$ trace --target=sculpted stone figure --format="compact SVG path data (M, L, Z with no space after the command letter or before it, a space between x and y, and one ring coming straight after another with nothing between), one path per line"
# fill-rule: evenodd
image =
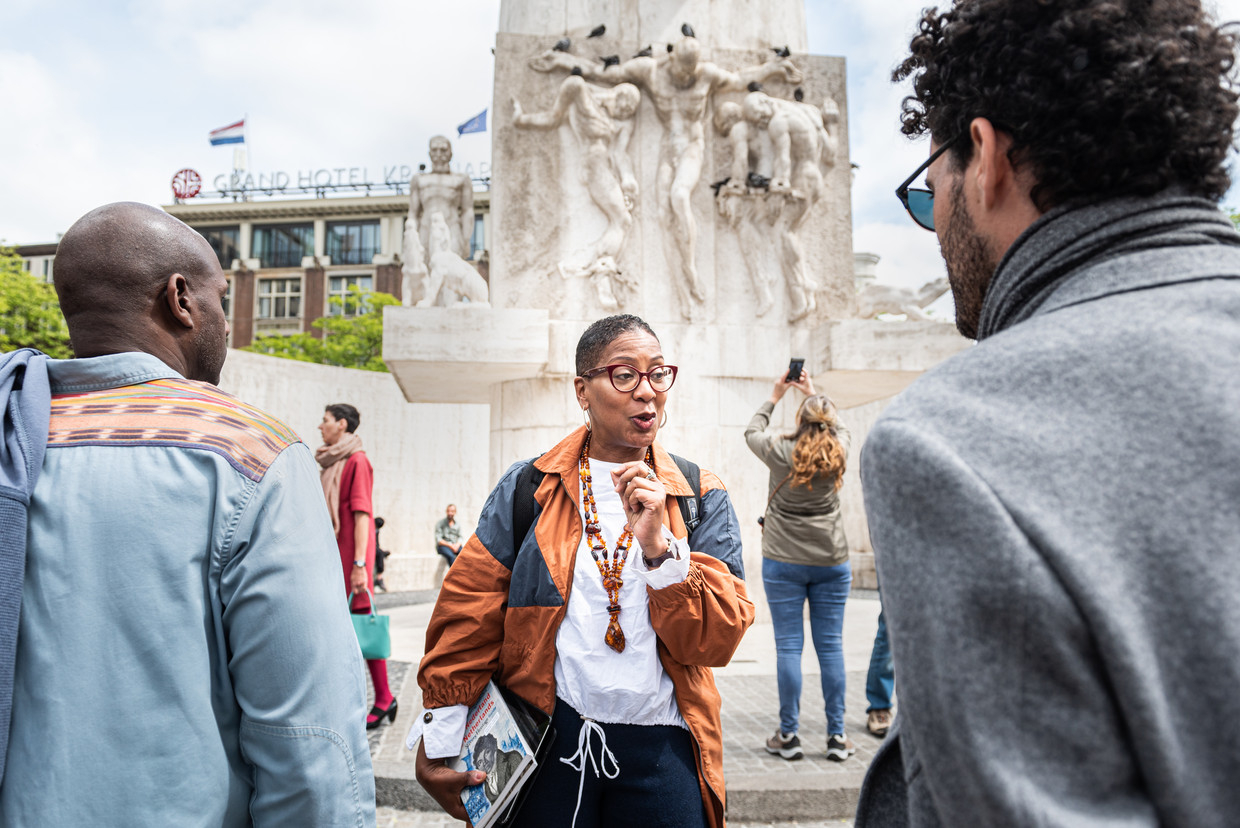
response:
M463 303L488 305L488 285L472 264L460 256L454 248L450 228L441 212L434 212L429 216L429 281L423 301L430 305L430 298L434 296L433 305L437 307L447 307Z
M828 98L821 109L805 103L774 98L761 91L751 91L740 106L728 102L717 108L716 126L725 137L732 155L728 178L719 191L718 209L738 230L764 216L769 223L777 226L781 263L790 296L789 320L796 321L815 309L815 284L806 271L799 233L813 208L825 191L823 168L833 166L838 142L833 132L839 116L836 104ZM742 244L759 297L759 315L770 306L769 287L755 271L755 263L749 261L754 245ZM738 203L738 196L760 195L765 206ZM748 222L740 221L742 214L748 217Z
M442 135L430 138L429 153L432 164L431 172L415 174L410 183L410 209L405 225L402 265L403 284L402 289L404 305L417 304L417 299L411 298L422 292L417 283L427 278L430 252L430 218L436 214L442 215L449 232L451 250L462 259L469 259L469 243L474 227L473 186L468 176L450 171L452 152L450 141Z
M877 284L869 284L858 292L858 316L862 318L873 318L880 314L904 314L909 320L926 321L933 321L932 317L924 313L924 309L948 291L949 283L944 277L927 283L914 291L908 289Z
M705 147L703 123L709 98L717 92L744 91L749 83L779 76L792 83L801 82L801 72L789 59L776 57L766 63L736 72L728 71L711 62L701 60L701 45L695 37L685 36L672 45L671 51L659 57L639 56L615 65L598 66L581 60L565 51L549 50L531 60L531 67L541 72L578 69L586 79L608 84L633 83L647 93L663 126L656 182L656 193L665 230L665 252L670 267L679 259L682 294L699 303L705 299L705 292L698 275L695 261L697 230L691 207L691 196L700 179Z
M757 196L746 198L749 192L746 182L751 169L756 169L756 153L751 152L751 132L755 143L758 137L744 117L741 105L733 102L724 102L715 107L715 126L723 136L732 156L727 176L716 184L716 208L738 235L739 247L757 297L756 316L763 316L772 307L774 282L769 268L765 267L764 241L776 216L769 213L765 201Z
M565 278L586 277L593 279L602 307L610 311L621 306L616 293L625 293L633 286L620 275L617 259L631 225L637 192L637 183L627 149L633 132L633 117L640 102L640 91L631 83L622 83L609 89L590 86L578 75L564 79L551 110L526 114L517 100L513 100L514 124L520 128L552 129L567 121L580 144L584 157L581 179L592 199L607 219L607 228L577 262L561 262L558 269Z

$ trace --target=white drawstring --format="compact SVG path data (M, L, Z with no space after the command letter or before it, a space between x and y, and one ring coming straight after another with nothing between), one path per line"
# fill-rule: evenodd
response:
M606 744L606 735L602 727L595 721L582 716L583 724L578 737L578 752L571 758L560 758L560 761L581 772L578 796L572 824L574 828L582 797L587 758L593 767L596 777L600 776L600 764L603 775L610 779L618 777L619 769L616 759ZM590 732L597 732L600 739L600 760L596 762L590 750ZM615 770L608 773L607 766L608 759Z

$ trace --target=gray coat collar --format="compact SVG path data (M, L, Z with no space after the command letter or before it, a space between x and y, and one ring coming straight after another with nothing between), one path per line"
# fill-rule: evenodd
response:
M1228 218L1209 200L1170 191L1151 197L1131 197L1053 208L1033 223L1008 250L988 286L979 322L978 341L1040 313L1117 292L1146 288L1160 284L1234 273L1240 246L1240 237ZM1197 249L1186 257L1186 246Z

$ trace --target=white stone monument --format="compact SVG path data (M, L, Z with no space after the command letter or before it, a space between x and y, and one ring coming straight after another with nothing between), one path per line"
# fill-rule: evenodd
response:
M660 439L668 448L716 471L732 493L745 535L746 564L752 576L761 557L757 518L766 499L766 470L744 446L743 428L792 356L804 357L818 387L834 398L859 441L887 399L915 376L966 344L950 325L933 322L883 322L858 319L852 253L844 60L807 55L803 0L765 0L760 15L744 0L607 0L592 3L504 0L496 44L492 147L490 307L386 309L384 356L409 401L491 403L490 470L495 480L512 462L540 454L582 421L572 390L575 343L588 323L614 312L633 312L652 324L669 362L681 367ZM846 530L854 548L868 548L854 449L844 489ZM777 424L790 426L796 401L777 410ZM603 36L587 35L602 24Z

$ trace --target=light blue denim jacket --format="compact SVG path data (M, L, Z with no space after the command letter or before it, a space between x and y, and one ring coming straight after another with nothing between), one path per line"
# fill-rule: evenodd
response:
M151 355L130 353L48 363L53 396L51 435L29 514L27 570L22 596L11 733L0 801L0 824L7 826L295 826L374 826L374 780L365 731L365 680L362 660L348 615L336 546L315 464L308 449L284 425L204 383L188 382Z

